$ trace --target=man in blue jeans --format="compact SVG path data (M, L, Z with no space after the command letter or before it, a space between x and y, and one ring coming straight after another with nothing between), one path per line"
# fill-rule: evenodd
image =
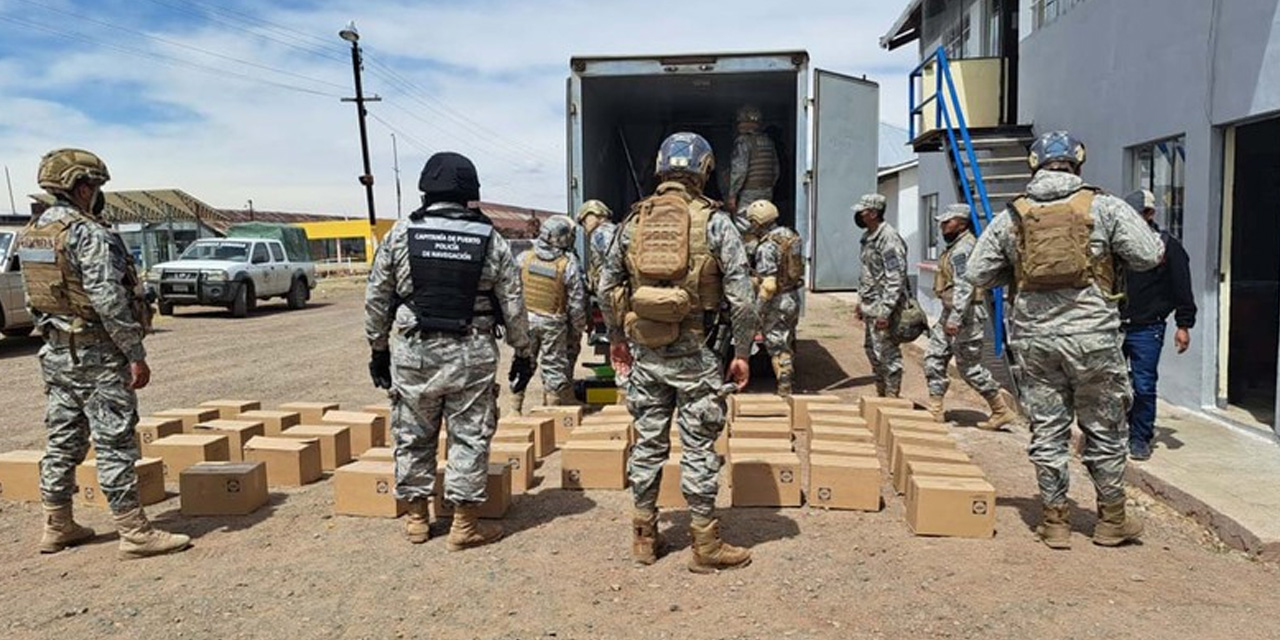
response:
M1128 414L1130 459L1143 462L1151 457L1156 409L1158 366L1165 337L1168 315L1173 312L1177 329L1173 341L1178 353L1184 353L1190 345L1189 330L1194 326L1197 310L1191 286L1188 255L1178 239L1159 229L1154 219L1156 214L1154 196L1149 190L1138 190L1124 198L1159 234L1166 247L1164 262L1149 272L1126 272L1126 299L1122 309L1122 319L1125 335L1123 350L1129 362L1135 400Z

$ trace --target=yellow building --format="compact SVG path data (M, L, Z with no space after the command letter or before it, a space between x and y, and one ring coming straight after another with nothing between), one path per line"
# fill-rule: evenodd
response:
M376 246L395 224L395 220L378 220L372 228L365 219L295 223L307 233L313 260L318 263L328 262L347 263L372 263Z

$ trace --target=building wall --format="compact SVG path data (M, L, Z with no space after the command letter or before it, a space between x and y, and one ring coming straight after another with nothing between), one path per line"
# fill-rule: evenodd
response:
M371 227L366 220L336 220L332 221L300 223L295 225L305 229L309 241L324 240L333 240L349 238L363 238L365 243L365 250L366 262L372 262L376 246L395 224L395 220L378 220L375 226Z

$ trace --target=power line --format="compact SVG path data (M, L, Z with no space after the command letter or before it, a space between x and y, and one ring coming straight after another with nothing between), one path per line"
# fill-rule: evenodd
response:
M284 37L289 37L291 41L283 40L268 33L263 33L260 25L252 21L230 19L213 13L163 0L148 0L154 4L191 16L197 17L224 26L248 33L256 37L339 63L346 64L347 58L334 51L314 45L301 44L298 38L284 34L278 34ZM318 41L321 39L307 35ZM293 31L295 33L306 35L301 32Z

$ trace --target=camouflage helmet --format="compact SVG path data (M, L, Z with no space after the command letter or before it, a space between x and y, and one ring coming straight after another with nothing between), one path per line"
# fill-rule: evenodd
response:
M779 212L776 206L768 200L761 199L753 202L746 208L746 216L753 226L763 228L775 222L779 217Z
M1043 134L1036 139L1029 148L1028 162L1032 172L1037 171L1045 165L1055 161L1065 161L1078 168L1084 164L1086 155L1083 143L1066 131L1051 131Z
M101 185L110 180L109 172L104 162L96 155L86 150L71 148L64 148L51 151L42 157L38 171L38 185L49 192L69 192L82 179L89 180Z
M542 222L538 239L554 248L561 249L568 249L573 245L576 234L576 226L572 219L565 215L553 215Z
M584 202L578 211L577 216L578 223L582 224L587 217L593 215L599 216L607 220L612 218L612 213L608 206L599 200L593 199Z
M715 161L711 146L702 136L691 132L678 132L667 137L660 146L654 174L660 177L681 173L691 175L704 182L714 168Z
M745 104L738 109L736 119L738 123L748 122L755 123L760 123L763 119L762 111L756 106L749 104Z

